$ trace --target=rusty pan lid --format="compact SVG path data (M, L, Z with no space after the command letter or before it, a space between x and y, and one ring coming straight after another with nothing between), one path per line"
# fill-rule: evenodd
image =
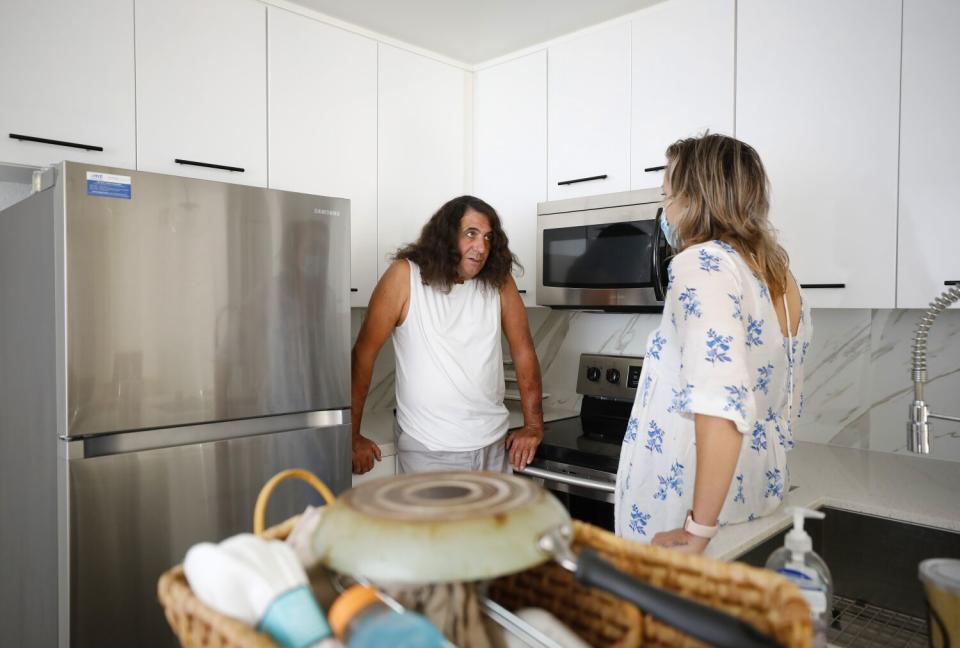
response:
M324 514L313 539L314 554L335 571L367 578L378 583L423 583L480 580L518 571L545 561L550 556L538 547L539 538L548 531L570 526L569 515L559 501L537 483L528 479L500 473L453 471L399 475L366 482L340 495Z

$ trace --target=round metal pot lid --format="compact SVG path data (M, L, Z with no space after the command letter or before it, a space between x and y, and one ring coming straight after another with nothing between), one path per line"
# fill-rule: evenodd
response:
M314 553L328 566L337 571L383 583L423 583L480 580L518 571L542 562L550 557L537 546L543 533L559 528L570 528L570 516L557 499L532 480L499 473L455 471L401 475L370 481L343 493L325 513L314 535Z

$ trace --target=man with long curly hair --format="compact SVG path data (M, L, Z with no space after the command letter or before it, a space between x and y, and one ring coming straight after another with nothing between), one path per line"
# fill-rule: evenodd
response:
M458 469L506 471L525 467L532 459L543 436L542 391L540 371L524 307L510 270L517 264L495 209L474 196L462 196L445 203L425 225L417 241L400 249L376 286L352 354L352 472L364 474L380 459L380 447L360 434L361 420L376 357L388 337L392 335L396 357L397 420L395 426L398 472ZM504 386L501 332L506 335L516 371L525 426L507 436L508 413L503 403Z

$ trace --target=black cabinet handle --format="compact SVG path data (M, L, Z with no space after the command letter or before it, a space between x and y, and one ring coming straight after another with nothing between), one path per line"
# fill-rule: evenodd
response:
M960 285L960 280L948 280L944 282L945 287L946 286L951 286Z
M846 283L825 283L823 284L800 284L800 287L804 289L841 289L846 287Z
M607 173L602 175L599 175L568 180L563 181L559 181L557 184L560 186L596 180L606 179L608 177Z
M195 166L216 169L237 172L244 172L245 168L210 163L180 159L174 159L175 163L179 164Z
M59 146L81 149L91 151L104 151L103 147L99 146L70 142L37 137L13 133L9 133L9 138L24 141L48 144Z
M527 290L525 289L519 289L518 292L520 294L526 294L527 292Z
M666 169L666 168L665 164L664 166L659 166L649 167L644 169L644 172L655 172L662 171Z
M351 288L350 291L352 293L356 293L360 291L356 288Z

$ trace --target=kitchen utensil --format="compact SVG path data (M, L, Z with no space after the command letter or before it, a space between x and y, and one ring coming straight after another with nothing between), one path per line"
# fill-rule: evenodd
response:
M919 577L924 586L928 609L930 646L934 648L948 648L952 645L960 645L960 559L936 558L922 561L919 566Z
M421 583L487 579L527 569L552 558L575 575L580 583L610 591L686 634L716 646L743 647L779 645L749 624L723 612L657 588L619 571L588 549L575 556L568 546L573 532L570 517L558 500L533 481L498 473L454 471L401 475L367 482L342 494L328 509L314 536L314 552L332 569L384 583Z

